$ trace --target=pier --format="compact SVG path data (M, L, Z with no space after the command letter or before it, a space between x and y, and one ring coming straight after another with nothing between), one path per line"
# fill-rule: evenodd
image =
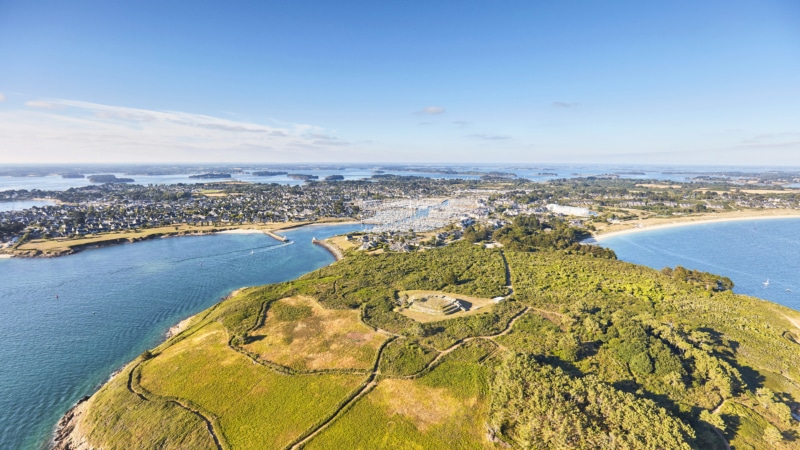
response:
M336 246L326 241L318 240L314 237L312 239L312 243L320 246L324 248L330 252L334 257L336 261L342 260L344 256L341 250Z
M287 238L289 237L281 236L273 232L268 230L264 230L263 233L273 238L282 242L286 242L290 239Z

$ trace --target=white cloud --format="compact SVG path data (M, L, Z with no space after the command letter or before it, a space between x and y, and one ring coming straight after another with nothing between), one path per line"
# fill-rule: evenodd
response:
M306 124L285 124L271 126L260 123L226 119L207 115L173 111L159 111L108 105L72 100L49 99L28 101L23 109L0 111L0 145L5 151L0 163L17 162L124 162L173 161L290 161L296 159L295 143L314 150L306 157L317 160L338 159L335 154L350 143L327 132L324 128Z
M43 109L60 109L61 107L56 103L48 101L37 100L33 101L29 101L24 104L30 108Z
M473 134L465 136L474 139L492 141L507 140L511 137L501 135L483 134Z
M416 114L421 115L439 115L444 113L445 112L445 108L440 106L429 106L424 108L420 111L416 112Z
M4 94L2 93L0 93L0 102L2 102L6 100L6 98Z
M580 106L580 103L574 102L555 101L551 103L551 107L558 108L572 108Z

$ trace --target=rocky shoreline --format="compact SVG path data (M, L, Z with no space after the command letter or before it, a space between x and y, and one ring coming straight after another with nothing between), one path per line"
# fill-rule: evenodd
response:
M85 435L78 427L78 420L81 415L85 413L88 401L91 396L85 396L78 401L73 407L69 409L59 421L56 427L53 438L49 445L50 450L89 450L92 448L88 443Z

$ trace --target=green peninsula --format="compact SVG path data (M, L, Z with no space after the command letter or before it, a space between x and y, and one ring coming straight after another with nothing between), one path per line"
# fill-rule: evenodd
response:
M349 251L343 260L291 282L244 289L191 319L184 330L130 363L89 399L79 404L62 421L56 448L158 448L162 449L379 448L452 449L456 448L653 449L797 448L800 443L800 424L791 414L800 399L800 313L772 303L731 293L727 278L683 269L658 271L616 260L612 252L589 250L577 245L539 245L540 239L507 239L505 248L462 241L421 252L371 254ZM433 315L425 320L414 320L420 314ZM427 295L426 304L413 306Z

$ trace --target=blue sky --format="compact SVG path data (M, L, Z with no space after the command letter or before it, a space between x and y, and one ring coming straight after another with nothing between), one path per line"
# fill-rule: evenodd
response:
M263 162L322 161L471 162L612 162L666 164L717 164L800 165L800 3L794 0L729 1L397 2L191 2L27 1L0 0L0 162L103 162L200 161Z

